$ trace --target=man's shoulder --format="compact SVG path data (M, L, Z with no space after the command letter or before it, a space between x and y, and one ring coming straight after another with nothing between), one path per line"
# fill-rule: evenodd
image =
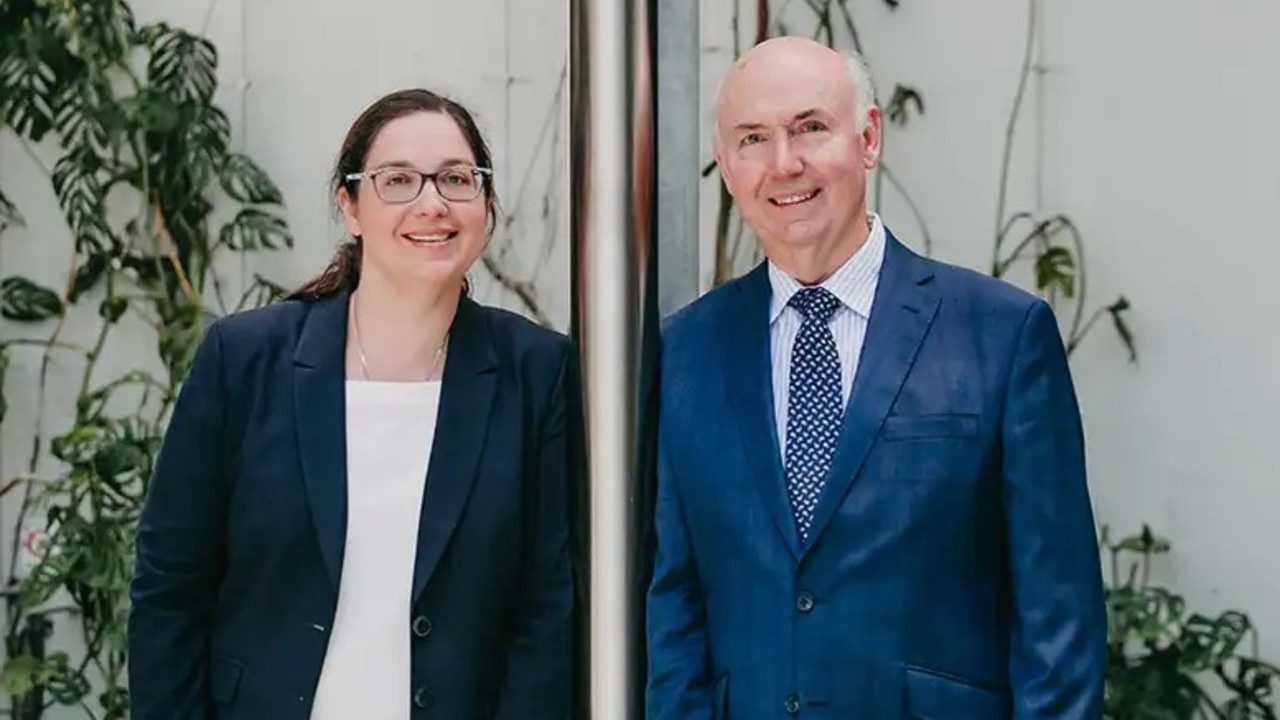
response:
M1045 303L1042 298L1002 278L998 278L967 267L932 258L921 257L921 262L931 269L945 301L986 314L1024 316L1033 306Z
M664 348L684 348L690 345L701 346L716 342L716 337L725 322L741 310L743 285L748 281L748 276L742 276L715 287L664 318L662 325L662 336Z

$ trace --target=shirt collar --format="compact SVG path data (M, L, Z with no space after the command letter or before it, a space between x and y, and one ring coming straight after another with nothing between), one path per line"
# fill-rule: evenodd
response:
M865 319L869 319L885 250L886 234L880 216L869 212L871 228L867 241L830 276L819 285L832 293L846 307ZM766 265L771 288L770 325L775 322L786 308L791 297L805 286L770 261Z

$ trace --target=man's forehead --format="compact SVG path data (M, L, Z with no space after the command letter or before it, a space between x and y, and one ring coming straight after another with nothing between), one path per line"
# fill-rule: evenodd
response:
M738 76L729 78L724 89L724 101L721 106L720 121L730 127L743 123L763 124L789 120L809 111L823 112L839 116L853 100L846 80L809 74L799 77L786 73L755 73L745 72Z

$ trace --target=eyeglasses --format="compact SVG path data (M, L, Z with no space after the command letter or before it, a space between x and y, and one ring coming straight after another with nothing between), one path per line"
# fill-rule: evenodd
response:
M425 173L413 169L397 167L387 167L346 175L345 180L352 181L368 177L372 180L377 195L386 202L397 204L409 203L417 199L428 180L432 183L438 195L447 201L464 202L476 198L482 191L486 177L492 174L492 169L466 166L455 166L432 173Z

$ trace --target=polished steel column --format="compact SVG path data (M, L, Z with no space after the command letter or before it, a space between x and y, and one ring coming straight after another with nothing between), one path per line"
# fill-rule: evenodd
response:
M582 689L591 720L639 720L643 715L643 588L647 578L651 500L651 445L654 338L653 153L652 14L649 0L570 0L570 88L572 199L573 330L582 354L587 481L580 511L585 517L585 653L587 678Z
M658 223L657 243L658 255L657 290L659 311L666 316L695 299L699 288L699 188L701 167L706 158L706 149L702 146L700 122L700 3L696 0L657 0L655 32L656 59L657 135L660 139L656 163Z

